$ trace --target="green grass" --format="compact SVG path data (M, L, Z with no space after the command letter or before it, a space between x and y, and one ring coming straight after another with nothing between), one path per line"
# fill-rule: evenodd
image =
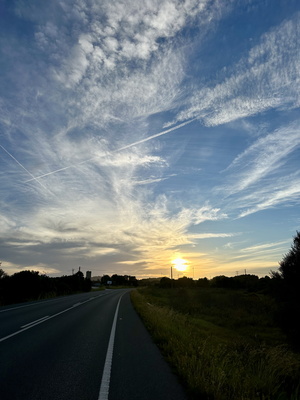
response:
M186 386L191 396L198 399L233 400L271 399L282 400L295 400L300 398L299 380L300 376L300 356L290 351L285 343L285 338L273 321L275 306L271 298L261 295L251 295L239 292L215 289L168 289L148 288L132 291L131 296L134 305L165 357Z

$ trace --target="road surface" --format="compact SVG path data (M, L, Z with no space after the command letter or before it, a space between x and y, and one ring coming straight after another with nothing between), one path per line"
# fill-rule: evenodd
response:
M162 357L132 306L130 300L129 289L87 293L48 300L3 307L0 308L0 400L117 400L183 400L187 398L181 386Z

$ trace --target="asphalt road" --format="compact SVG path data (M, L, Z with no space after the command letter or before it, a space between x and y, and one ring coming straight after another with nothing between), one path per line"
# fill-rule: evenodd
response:
M131 304L128 290L107 290L102 292L94 292L48 300L4 307L0 307L0 400L7 400L78 400L132 400L136 399L147 400L183 400L187 398L183 389L161 355Z

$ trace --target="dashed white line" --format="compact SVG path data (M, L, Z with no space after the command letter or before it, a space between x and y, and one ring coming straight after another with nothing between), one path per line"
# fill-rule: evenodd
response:
M62 298L61 297L48 300L44 300L32 303L14 307L8 308L1 310L0 308L0 313L17 310L18 309L27 307L43 305L44 304L50 302L58 301L62 299L65 300L69 300L68 297L68 296ZM94 299L102 296L107 293L103 292L105 293L98 295L91 298L89 299Z
M0 338L0 342L4 341L25 331L35 326L45 322L62 314L68 311L72 310L77 307L89 301L90 300L86 300L86 301L79 303L77 303L70 307L66 309L51 316L44 317L39 320L37 320L25 325L22 326L20 330L13 333L2 338ZM95 296L98 297L100 296Z
M35 306L43 304L50 302L52 302L60 300L60 298L56 299L47 300L43 301L29 304L27 304L20 306L13 307L2 310L0 310L0 313L11 311L13 311L22 308L28 307Z
M31 322L22 326L21 327L21 328L25 328L25 327L38 323L36 322L41 322L45 319L49 318L49 316L44 316L46 317L43 317L37 320Z

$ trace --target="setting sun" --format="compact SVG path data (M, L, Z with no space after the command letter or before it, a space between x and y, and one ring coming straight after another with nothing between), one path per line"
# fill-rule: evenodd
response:
M172 263L177 270L180 271L186 271L188 267L187 265L187 261L183 259L179 258L172 260Z

